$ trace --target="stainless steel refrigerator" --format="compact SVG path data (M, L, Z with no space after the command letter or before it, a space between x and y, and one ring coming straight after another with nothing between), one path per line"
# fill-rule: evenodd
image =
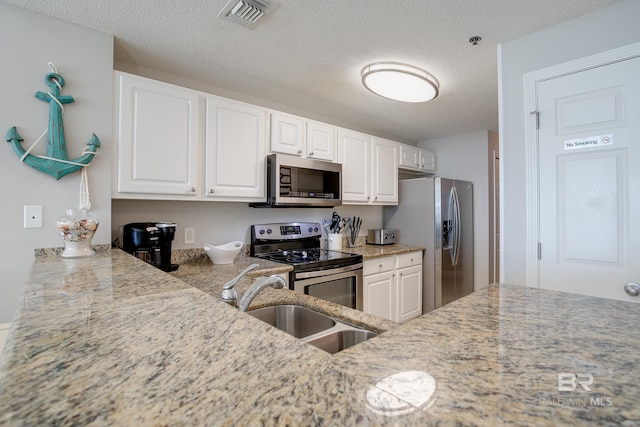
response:
M468 294L474 291L473 216L473 186L471 182L439 177L426 177L399 181L399 206L388 206L384 208L384 228L397 229L396 241L401 244L421 245L426 246L423 262L423 313L433 310Z

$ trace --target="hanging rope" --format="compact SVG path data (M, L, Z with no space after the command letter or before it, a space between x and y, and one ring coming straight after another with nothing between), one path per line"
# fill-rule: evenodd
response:
M89 187L88 176L86 168L82 168L81 173L81 180L80 191L79 200L80 198L79 207L79 211L86 210L91 210L91 205Z

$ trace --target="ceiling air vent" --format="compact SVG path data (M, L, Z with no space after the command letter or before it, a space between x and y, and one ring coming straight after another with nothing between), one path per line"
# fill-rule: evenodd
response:
M267 2L263 0L230 0L218 14L217 17L223 18L242 25L246 27L251 28L267 13L273 10L276 6L274 2Z

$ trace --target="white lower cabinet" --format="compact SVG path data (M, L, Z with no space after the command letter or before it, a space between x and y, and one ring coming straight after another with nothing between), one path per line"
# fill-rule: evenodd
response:
M421 251L417 251L398 255L365 260L363 268L363 312L372 314L399 322L405 322L422 314L422 255Z

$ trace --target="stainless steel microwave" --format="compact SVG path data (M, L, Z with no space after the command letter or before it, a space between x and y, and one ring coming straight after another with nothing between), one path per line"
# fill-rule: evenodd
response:
M267 198L266 203L253 203L249 206L258 207L332 207L341 205L342 179L342 168L341 164L281 154L269 154L267 158L266 176Z

